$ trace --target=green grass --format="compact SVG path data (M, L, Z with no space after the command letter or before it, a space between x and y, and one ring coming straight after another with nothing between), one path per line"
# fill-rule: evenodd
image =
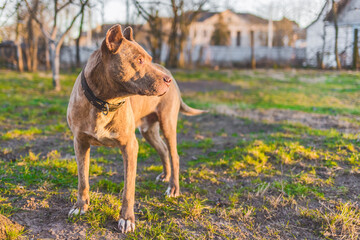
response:
M161 162L155 150L138 135L139 151L136 190L136 231L125 236L116 231L123 188L123 163L119 148L93 147L91 151L90 184L90 209L86 214L77 218L67 219L66 213L77 199L77 168L72 143L72 135L66 124L66 109L75 74L61 75L62 91L57 93L52 90L50 75L43 73L36 74L1 71L0 76L0 159L0 213L10 218L24 213L30 219L55 214L65 221L64 233L77 226L86 230L85 237L96 239L101 237L135 239L322 239L356 239L360 232L359 211L360 190L357 184L360 180L360 157L359 136L356 132L344 133L336 129L317 129L296 123L277 122L268 123L247 119L209 114L197 117L180 117L178 124L178 149L181 160L180 184L182 195L174 200L163 196L168 184L154 182L156 176L162 172ZM359 73L318 72L314 71L241 71L233 70L221 71L203 70L199 71L179 71L174 74L180 81L220 81L233 87L234 91L183 92L184 99L191 106L209 108L222 104L230 105L237 110L274 108L323 114L329 116L344 114L343 120L359 126L360 103L359 86ZM49 225L45 220L42 226L24 226L27 231L9 232L9 238L15 239L20 236L31 237L33 227L48 229Z
M336 74L330 72L308 71L304 71L300 70L296 73L289 71L272 71L266 72L263 70L258 72L240 71L225 71L221 72L210 71L185 73L181 72L175 73L175 77L183 81L194 81L199 79L210 81L220 81L233 86L234 91L216 90L209 92L183 94L186 99L200 107L222 103L233 105L239 108L246 108L250 109L261 108L265 109L272 108L286 109L334 115L337 114L347 114L360 115L360 74L356 73L346 74L347 73Z

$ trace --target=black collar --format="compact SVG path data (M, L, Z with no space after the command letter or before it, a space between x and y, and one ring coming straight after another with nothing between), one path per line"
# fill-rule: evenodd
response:
M96 97L88 85L84 74L85 66L81 74L81 83L83 90L83 92L86 97L90 103L98 109L101 110L104 115L106 115L109 113L107 112L112 112L116 110L122 106L125 102L125 100L123 100L116 104L112 104L102 100Z

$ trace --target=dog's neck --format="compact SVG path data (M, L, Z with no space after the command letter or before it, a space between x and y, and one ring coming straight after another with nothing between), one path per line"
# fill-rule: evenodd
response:
M106 76L103 62L101 58L100 51L95 54L94 58L90 58L84 70L86 81L89 87L96 97L102 100L110 103L115 104L126 98L131 96L123 90L119 85L114 83L114 81L110 79Z

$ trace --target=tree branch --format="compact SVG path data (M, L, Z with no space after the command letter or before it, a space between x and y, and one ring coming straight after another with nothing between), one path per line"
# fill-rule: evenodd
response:
M36 16L32 9L31 8L28 2L28 0L24 0L26 4L28 10L31 16L38 24L44 36L51 41L53 41L53 40L47 31L45 30L43 25Z
M77 19L82 13L89 0L85 0L84 2L81 1L82 4L81 7L80 11L78 12L76 16L75 16L70 24L63 34L61 35L60 39L57 44L56 48L60 48L67 34L71 29L73 25Z
M57 12L59 12L60 11L68 5L74 2L71 0L67 2L62 6L58 8L57 7Z

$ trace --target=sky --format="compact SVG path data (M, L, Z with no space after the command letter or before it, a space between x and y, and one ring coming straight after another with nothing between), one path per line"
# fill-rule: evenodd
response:
M236 12L247 12L255 14L268 19L272 15L273 20L279 20L284 16L299 23L300 27L305 27L311 23L316 17L324 3L326 0L218 0L216 2L218 6L217 8L212 5L207 6L209 11L220 11L229 8ZM106 23L113 23L117 22L122 23L126 23L126 9L125 0L106 0L104 19ZM98 16L98 21L101 22L101 21Z
M231 9L235 12L245 12L254 14L267 19L279 20L284 16L299 23L300 26L304 28L310 24L316 18L322 7L325 1L326 0L208 0L212 3L205 6L205 10L214 11L222 11L227 9ZM87 31L90 27L93 28L103 23L115 23L126 24L126 0L103 0L101 1L93 1L98 3L97 5L91 9L91 25L88 17L83 30ZM15 17L10 18L6 16L14 13L14 10L11 6L6 9L7 11L0 15L0 27L6 25L13 24ZM130 23L140 23L144 21L140 16L139 18L133 6L130 11L132 13L130 17ZM77 30L76 23L70 34L73 38L77 34ZM168 7L167 9L165 6L163 14L167 14ZM155 0L138 0L147 2ZM105 2L103 9L101 4L101 2ZM159 0L165 2L169 2L169 0ZM0 4L4 1L0 0ZM129 0L131 4L133 0ZM192 0L184 0L188 2ZM65 26L68 24L61 24ZM62 18L66 22L66 19Z

